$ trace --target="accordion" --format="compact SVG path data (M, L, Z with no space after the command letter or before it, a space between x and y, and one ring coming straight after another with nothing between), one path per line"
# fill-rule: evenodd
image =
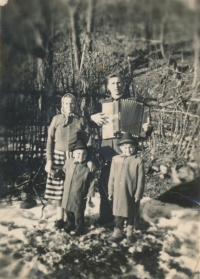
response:
M106 102L102 104L102 111L107 117L107 124L102 126L102 139L108 139L118 137L120 137L121 133L125 132L129 132L135 137L145 137L146 133L142 127L144 123L150 123L150 114L149 107L144 105L143 104L130 99L123 99L119 101L116 100L112 102Z

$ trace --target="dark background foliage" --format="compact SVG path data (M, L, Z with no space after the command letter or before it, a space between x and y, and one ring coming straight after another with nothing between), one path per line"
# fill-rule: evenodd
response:
M60 97L70 91L78 97L80 113L84 115L93 112L99 99L108 96L106 81L106 76L114 71L123 74L126 84L124 92L151 106L151 119L154 130L153 134L144 144L143 154L147 164L147 170L151 173L157 171L162 163L159 159L166 156L168 172L178 159L181 166L185 166L186 162L191 161L199 165L199 118L200 114L199 101L199 9L198 1L170 0L159 1L155 0L128 1L118 0L53 1L41 0L33 1L11 0L1 8L1 105L0 109L1 123L0 137L1 141L1 154L3 169L7 169L5 163L10 164L10 159L27 162L44 157L47 128L53 116L60 111ZM99 144L99 131L91 129L92 143L96 148ZM20 173L14 171L14 181Z

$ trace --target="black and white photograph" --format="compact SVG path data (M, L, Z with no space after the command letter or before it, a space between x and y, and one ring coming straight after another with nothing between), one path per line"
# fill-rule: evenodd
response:
M0 0L0 279L191 279L200 279L200 0L11 0Z

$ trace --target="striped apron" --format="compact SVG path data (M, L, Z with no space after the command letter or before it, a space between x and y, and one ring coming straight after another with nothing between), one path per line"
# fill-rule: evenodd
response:
M64 181L61 179L56 177L55 179L54 176L52 173L48 173L47 178L45 194L44 198L47 199L58 200L62 200L63 192L63 185ZM55 170L63 168L65 161L65 151L54 150L52 171L53 170Z

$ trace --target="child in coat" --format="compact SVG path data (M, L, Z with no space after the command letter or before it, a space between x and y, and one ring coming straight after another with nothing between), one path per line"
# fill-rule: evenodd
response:
M91 172L87 164L88 150L86 145L83 139L79 139L73 149L73 158L66 160L63 170L66 174L65 176L63 197L62 202L62 208L66 211L67 219L67 225L65 226L65 230L68 234L73 230L77 236L84 233L84 213L86 206L86 202L88 197L94 197L94 186L95 176L94 172Z
M134 221L137 217L139 213L140 200L143 196L145 182L144 184L144 180L145 176L144 171L144 166L141 158L137 154L137 147L138 143L136 139L132 137L131 133L124 133L119 144L118 144L123 154L112 157L111 169L108 186L108 192L110 201L113 197L113 214L115 217L115 221L116 225L112 236L114 240L119 239L123 237L123 229L124 221L127 220L127 239L131 241L133 236L133 231Z

